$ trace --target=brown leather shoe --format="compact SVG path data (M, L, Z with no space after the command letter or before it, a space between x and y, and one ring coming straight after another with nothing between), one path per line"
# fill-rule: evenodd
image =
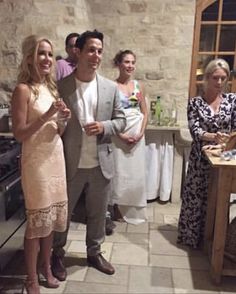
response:
M67 272L65 267L63 263L63 258L54 254L52 254L51 263L51 269L54 277L55 277L60 281L65 281L67 276Z
M109 275L111 275L115 273L115 270L111 264L103 257L101 253L100 254L93 256L87 256L87 260L88 264L89 264L98 270Z

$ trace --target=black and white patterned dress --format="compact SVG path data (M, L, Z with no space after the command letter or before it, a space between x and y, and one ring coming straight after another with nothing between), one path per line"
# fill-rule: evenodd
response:
M207 202L207 196L209 173L209 164L206 157L202 151L202 147L207 144L216 144L213 142L205 141L201 140L201 137L204 132L216 133L218 131L225 132L236 131L236 95L232 93L228 93L226 94L222 94L222 99L218 113L215 113L202 97L195 97L191 99L188 104L188 117L189 129L193 140L189 160L188 169L184 185L182 197L182 203L178 227L178 238L177 242L186 245L196 248L199 246L204 234Z

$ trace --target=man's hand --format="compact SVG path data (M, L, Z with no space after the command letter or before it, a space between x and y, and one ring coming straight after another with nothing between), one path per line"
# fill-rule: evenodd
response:
M84 130L88 136L92 136L95 135L95 136L103 133L104 131L104 127L102 122L99 122L95 121L90 123L89 123L83 126Z

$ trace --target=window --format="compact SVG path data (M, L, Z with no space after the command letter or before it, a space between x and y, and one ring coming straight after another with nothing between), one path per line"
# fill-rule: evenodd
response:
M202 94L202 83L204 69L208 62L215 58L223 58L229 63L231 74L229 85L229 91L236 92L236 0L197 0L196 3L195 32L194 36L193 49L191 74L190 85L190 91L189 96L191 97Z

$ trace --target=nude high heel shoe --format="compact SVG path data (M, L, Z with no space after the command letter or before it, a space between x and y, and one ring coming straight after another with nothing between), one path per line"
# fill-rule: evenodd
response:
M38 281L38 279L36 278L32 280L27 279L24 284L24 286L22 290L22 293L26 293L24 291L25 289L27 294L40 294L40 289Z
M48 269L41 268L40 272L46 281L48 289L49 288L58 288L60 284L58 279L54 277L52 273L51 268L46 268Z

